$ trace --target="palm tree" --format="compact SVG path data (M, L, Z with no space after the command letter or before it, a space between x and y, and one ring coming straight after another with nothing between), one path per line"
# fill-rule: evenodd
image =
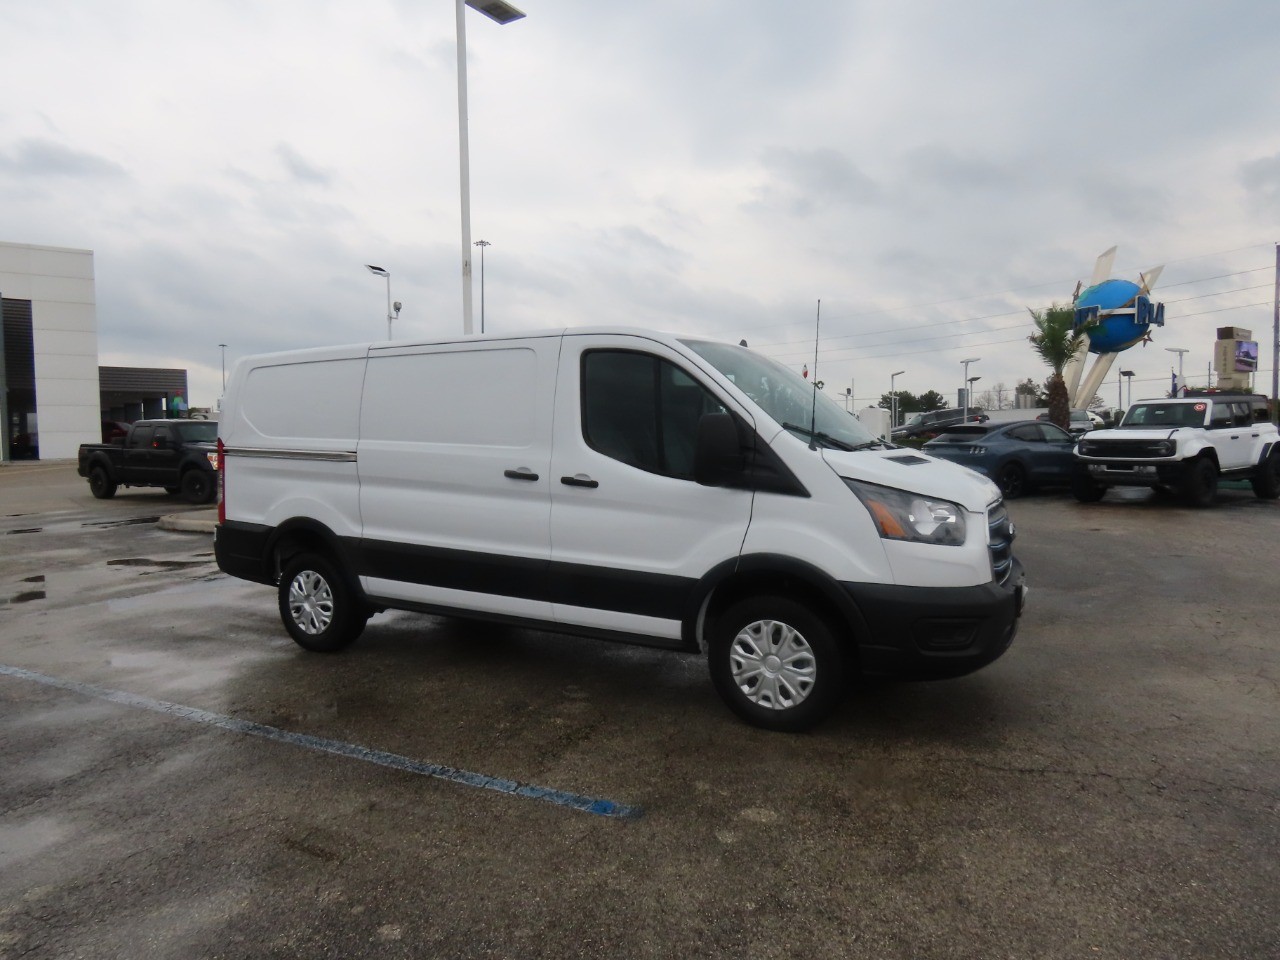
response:
M1055 304L1041 311L1031 310L1037 332L1028 338L1034 350L1053 371L1048 382L1049 420L1064 429L1069 429L1070 407L1063 372L1096 323L1075 328L1075 310L1073 305Z

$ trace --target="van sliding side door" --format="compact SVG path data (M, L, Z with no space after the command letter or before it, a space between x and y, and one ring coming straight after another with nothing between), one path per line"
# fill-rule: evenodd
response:
M362 405L359 449L362 587L370 596L450 609L548 621L552 614L545 587L549 551L551 426L559 337L552 336L425 346L374 347L370 351Z

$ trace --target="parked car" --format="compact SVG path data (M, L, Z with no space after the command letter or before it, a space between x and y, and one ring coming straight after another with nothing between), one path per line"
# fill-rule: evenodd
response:
M924 444L922 450L930 455L969 467L994 481L1007 499L1013 499L1040 486L1070 485L1076 464L1074 454L1075 437L1054 424L1035 420L1010 423L963 424L955 426Z
M1070 424L1069 429L1071 433L1077 436L1096 428L1105 427L1105 422L1102 417L1090 411L1071 409L1070 414ZM1048 412L1038 415L1037 420L1048 422L1050 418Z
M891 437L895 440L909 439L916 437L932 437L949 427L966 421L965 411L961 408L946 409L917 413L903 425L892 430ZM970 407L968 411L968 422L980 423L985 422L988 418L981 408Z

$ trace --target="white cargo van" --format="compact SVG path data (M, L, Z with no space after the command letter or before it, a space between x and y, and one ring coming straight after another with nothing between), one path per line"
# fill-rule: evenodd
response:
M391 608L487 619L707 654L713 684L733 710L752 724L788 731L810 727L840 703L850 672L917 678L953 678L999 658L1013 640L1023 601L1022 571L1011 550L1013 531L995 485L969 470L882 442L799 375L741 346L632 329L567 329L505 337L382 343L249 357L237 362L228 383L220 426L221 500L215 552L222 571L276 587L284 627L304 649L335 652L358 637L372 613Z

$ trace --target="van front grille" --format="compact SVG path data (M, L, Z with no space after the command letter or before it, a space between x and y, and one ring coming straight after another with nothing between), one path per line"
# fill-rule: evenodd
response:
M997 500L988 509L988 545L993 577L996 583L1003 585L1009 578L1012 571L1014 529L1002 500Z

